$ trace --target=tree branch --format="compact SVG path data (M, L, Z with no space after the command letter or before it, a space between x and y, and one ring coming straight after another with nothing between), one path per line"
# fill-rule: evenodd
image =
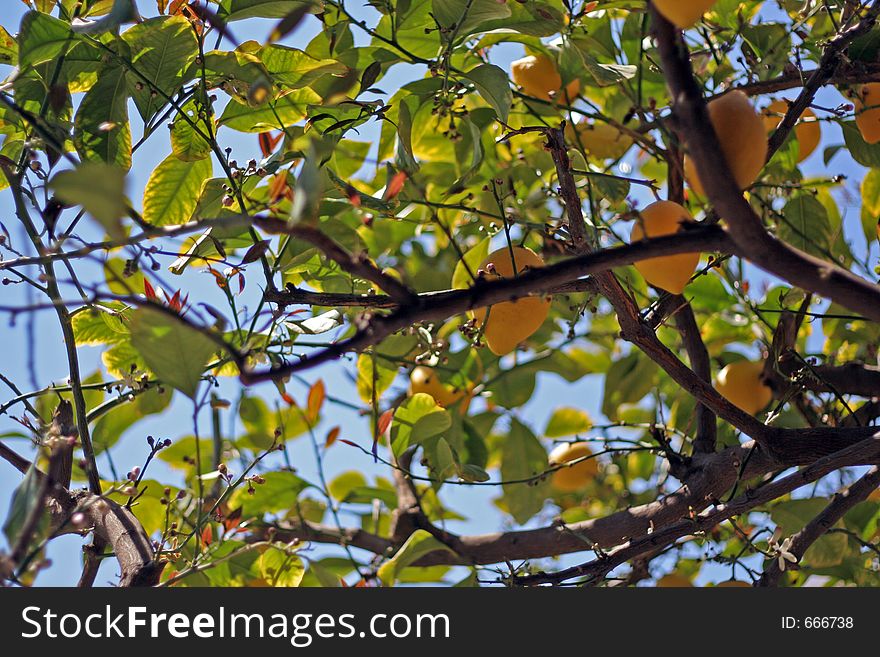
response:
M350 338L296 362L283 364L261 371L243 368L240 379L246 385L280 378L336 359L347 352L359 351L376 344L386 337L418 322L444 319L473 309L530 295L543 294L557 285L567 284L578 278L659 255L670 255L691 251L727 251L728 242L724 231L714 225L695 229L683 234L661 237L581 255L545 267L533 269L514 278L487 280L480 279L469 289L433 293L427 298L416 296L412 303L408 303L389 315L377 315L364 325ZM277 232L291 232L287 224L277 220L260 220L262 228Z
M664 74L671 90L674 116L678 130L685 136L688 149L701 175L709 199L727 223L730 235L742 255L762 269L806 290L818 293L875 321L880 321L880 287L857 276L847 270L804 253L768 234L759 217L744 198L723 156L719 142L709 119L702 93L693 75L688 50L678 31L652 8L653 28L658 44Z
M593 561L549 574L543 573L521 577L516 580L520 585L535 585L549 583L556 583L577 577L586 577L589 584L596 584L613 569L631 559L687 536L706 531L727 519L742 514L815 481L837 469L880 457L880 433L838 453L821 459L797 472L755 490L748 490L729 503L715 505L692 518L685 518L644 535Z
M846 489L835 494L826 508L806 525L802 530L791 536L791 542L786 551L795 556L799 563L809 547L828 531L851 509L859 503L866 500L870 494L880 485L880 468L875 466L866 474ZM768 561L764 571L756 586L763 587L776 587L783 573L779 566L779 561L776 557Z

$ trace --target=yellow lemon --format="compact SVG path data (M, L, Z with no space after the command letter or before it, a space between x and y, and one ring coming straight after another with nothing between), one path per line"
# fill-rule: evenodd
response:
M772 390L762 382L763 362L737 361L729 364L721 370L717 376L715 387L717 391L735 405L750 414L754 414L765 408L770 402L772 398Z
M802 162L814 152L821 140L821 129L815 113L807 107L795 127L795 134L799 145L798 162ZM765 127L768 133L775 130L788 110L788 103L782 100L777 100L768 105L762 112Z
M527 95L547 101L562 103L575 100L580 90L580 81L576 79L572 81L562 90L562 80L555 63L551 58L543 54L527 56L511 63L511 76L515 84L519 85Z
M569 143L574 146L580 146L589 154L599 159L617 159L624 155L633 143L631 138L613 126L604 122L592 123L585 121L581 121L576 124L569 123L566 129L566 136Z
M681 29L686 29L690 27L695 23L715 4L716 0L653 0L653 4L662 16Z
M658 580L656 586L659 588L682 588L693 587L693 585L689 579L681 575L675 574L670 574L664 576Z
M650 284L676 294L681 294L697 267L700 257L700 253L686 253L676 255L651 258L637 262L634 266ZM636 242L646 237L650 238L673 234L682 230L684 223L694 221L684 207L672 201L658 201L643 209L631 232L631 242Z
M431 395L440 406L448 407L469 396L469 391L462 389L458 389L442 382L434 369L426 366L417 366L412 371L410 377L410 396L419 393L425 393Z
M857 127L866 143L873 144L880 142L880 83L863 84L858 90L854 103L856 113L855 118Z
M747 96L742 91L736 90L724 95L708 104L708 111L711 122L720 143L724 157L740 189L745 189L754 182L764 165L768 149L767 136L764 123L752 106ZM692 189L700 196L704 196L704 185L691 158L686 155L684 163L685 175Z
M598 464L594 458L588 458L574 465L556 470L551 476L551 482L554 488L563 492L575 492L581 490L594 478L598 471ZM570 462L577 459L590 456L592 453L587 444L582 443L562 443L552 450L549 456L549 465L558 465Z
M488 319L486 319L487 309L482 307L473 312L479 327L484 324L483 335L490 350L495 354L500 356L510 352L539 329L549 313L550 301L543 297L524 297L513 301L497 303L488 310ZM510 278L514 276L514 260L516 267L516 275L527 270L543 266L544 262L537 254L528 248L513 247L513 261L511 257L511 249L505 247L492 252L481 265L480 269L487 271L490 280L495 277Z

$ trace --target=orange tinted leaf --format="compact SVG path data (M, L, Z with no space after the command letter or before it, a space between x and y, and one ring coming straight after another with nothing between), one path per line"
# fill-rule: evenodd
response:
M270 205L276 203L282 199L292 200L293 196L292 188L289 186L286 170L276 174L273 178L269 188Z
M341 427L337 426L331 429L328 433L326 438L324 447L327 448L333 445L336 441L341 431Z
M392 421L394 413L394 409L389 409L383 413L380 417L378 421L378 434L383 435L388 429Z
M399 194L403 187L407 178L407 174L401 171L394 174L387 186L382 200L389 200L394 198Z
M203 544L207 546L211 544L213 539L213 534L212 530L211 525L207 524L204 528L201 533L201 540Z
M229 531L236 528L241 523L242 515L242 507L238 507L226 515L222 522L225 531Z
M309 421L313 423L317 420L326 396L325 386L323 380L319 379L309 390L306 414Z
M271 132L263 132L258 135L258 139L261 152L264 158L270 156L281 141L282 135L280 134L273 136Z

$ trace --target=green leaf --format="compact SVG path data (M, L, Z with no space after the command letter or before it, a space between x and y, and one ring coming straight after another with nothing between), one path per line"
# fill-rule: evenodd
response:
M253 494L248 493L247 486L239 486L229 497L229 509L235 509L241 507L243 518L261 517L267 513L285 512L296 508L297 500L300 493L311 485L290 471L276 471L263 474L266 483L255 485Z
M460 42L465 37L476 32L481 25L489 21L509 18L512 12L506 3L495 0L432 0L433 14L440 26L448 29L452 28L456 42Z
M432 437L440 435L451 427L452 419L450 415L443 407L439 406L431 395L424 393L417 393L403 402L395 411L391 427L391 440L395 455L401 454L408 446L420 443Z
M592 425L592 421L586 412L578 409L567 407L562 407L555 410L548 422L543 434L546 438L558 438L588 432Z
M473 82L479 94L494 110L498 119L506 123L508 119L513 97L508 76L503 69L495 65L489 64L482 64L465 73L465 77Z
M305 118L310 104L316 104L321 102L321 98L310 88L306 87L291 92L256 107L252 107L238 102L231 102L227 104L219 120L220 125L240 132L257 133L273 130L284 130L286 126L294 124Z
M143 120L148 121L167 103L167 98L173 96L184 82L184 74L198 55L198 44L192 27L188 20L181 15L150 18L128 29L121 37L130 45L132 62L139 75L132 73L128 78L129 91Z
M318 59L301 50L281 45L274 44L260 49L259 57L276 83L288 89L296 89L308 86L324 75L342 75L348 71L348 67L340 62L330 59Z
M861 183L861 198L862 202L861 211L861 221L866 240L870 245L878 236L878 222L880 222L880 169L873 168L867 172Z
M63 171L54 176L49 185L59 199L69 205L80 206L102 225L112 239L120 240L125 236L121 221L128 211L128 201L125 194L125 171L114 165L94 162L83 162L76 169Z
M194 399L206 365L211 357L218 349L217 345L200 331L160 311L144 307L133 312L131 323L131 343L157 378Z
M193 162L184 162L172 154L162 161L151 174L144 191L143 218L147 223L156 226L176 225L186 223L190 218L196 207L202 187L213 171L210 158Z
M316 4L311 0L221 0L219 16L228 22L242 20L249 18L282 18L301 5L312 6Z
M565 52L576 58L570 61L580 60L582 64L581 69L586 69L599 87L610 86L634 78L638 70L636 66L629 65L609 64L601 63L589 52L590 44L579 40L571 40L569 46L565 48Z
M272 587L298 587L302 581L305 571L304 563L296 554L292 553L290 548L279 543L269 547L257 560L257 569L263 579Z
M179 159L186 162L192 162L204 159L210 156L212 152L211 144L203 136L205 129L198 116L198 106L193 100L184 105L174 119L171 125L171 146L173 154ZM199 127L198 131L195 126Z
M296 181L293 201L291 205L290 220L293 224L304 222L313 223L317 221L320 207L323 200L323 182L317 154L312 147L309 154L305 159Z
M40 494L41 482L41 475L34 465L31 465L22 480L13 492L9 512L3 527L9 545L15 545L24 526L28 519L37 507L43 501ZM36 543L48 528L48 514L42 514L43 518L40 524L40 530L31 539L31 543Z
M19 49L19 66L23 69L28 66L32 66L58 58L70 48L75 42L76 37L71 30L69 24L65 22L41 12L32 11L25 14L22 20L18 39Z
M799 531L816 516L824 510L828 503L828 499L818 497L783 501L776 504L772 507L770 515L784 537L791 536ZM830 567L842 563L847 551L847 538L845 534L832 533L820 537L804 554L803 561L814 567Z
M465 253L464 258L458 261L453 272L452 281L452 288L457 289L465 289L470 287L473 282L472 274L475 276L480 265L488 256L491 237L486 237Z
M874 144L867 144L862 137L860 132L854 121L847 121L839 123L843 132L845 144L854 160L861 165L872 168L880 168L880 143Z
M353 491L359 488L363 488L367 486L367 479L363 474L357 471L348 471L336 476L328 485L328 490L332 497L340 501L345 501L349 494Z
M387 586L392 585L398 578L402 570L410 566L426 555L436 551L444 551L455 554L453 550L438 540L424 529L418 529L410 535L404 544L391 559L380 566L377 574L382 582Z
M97 420L92 431L91 437L96 453L109 449L121 439L127 430L144 417L164 411L170 404L173 392L169 389L160 390L158 386L154 386L149 389L138 394L130 402L125 400L115 408L104 414ZM107 403L116 403L115 399Z
M0 63L4 64L13 65L17 64L19 51L17 42L2 25L0 27Z
M113 344L128 339L130 334L123 312L124 306L118 302L86 307L72 314L71 319L77 345Z
M827 211L820 201L811 194L803 193L794 197L787 203L782 211L778 231L779 237L797 248L817 257L828 259L831 237L831 228Z
M514 419L509 432L503 443L501 475L505 482L526 480L545 472L549 467L547 453L536 437L525 425ZM527 483L504 483L503 488L503 499L508 511L518 523L523 524L542 509L549 490L549 480L545 478L539 481L531 481Z
M118 65L108 64L101 68L96 82L83 98L74 120L74 143L77 151L82 159L103 162L117 165L126 171L131 168L131 135L128 116L127 102L128 98L127 77L125 69Z
M516 408L526 403L532 398L536 384L536 378L534 369L528 367L518 366L500 373L495 381L488 386L488 390L492 393L492 401L506 408Z
M617 417L618 408L621 404L638 402L654 389L656 382L657 366L646 357L642 356L636 351L612 364L606 374L602 410L603 414L615 421Z
M323 566L318 561L310 560L308 574L312 576L322 588L339 588L341 585L340 580L341 578L329 569Z
M250 449L263 450L271 448L276 441L276 432L278 432L277 442L283 442L294 438L308 431L308 425L301 410L293 406L278 410L270 409L266 402L261 398L256 396L243 396L239 404L239 415L247 433L237 443L239 447L246 447Z

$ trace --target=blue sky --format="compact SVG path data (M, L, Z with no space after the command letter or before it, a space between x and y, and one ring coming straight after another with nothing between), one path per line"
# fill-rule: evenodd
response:
M572 385L553 375L540 375L536 395L517 415L538 434L560 401L585 409L596 421L601 421L602 380L591 375ZM147 453L145 435L176 438L192 432L191 403L178 393L169 411L140 421L111 452L119 472L141 464ZM448 529L462 533L488 532L504 528L506 522L490 501L499 494L494 488L446 486L441 494L448 506L468 517L467 521L449 522ZM36 370L38 386L67 379L67 367L61 335L54 312L45 311L35 314ZM853 200L840 204L855 251L860 252L866 247L858 219L858 182L865 171L840 155L827 167L822 163L821 148L802 166L807 176L847 175ZM26 316L21 316L13 327L5 316L0 319L0 345L4 345L1 370L26 391L31 389L25 326ZM80 538L75 536L54 540L48 552L55 566L39 577L39 584L67 585L75 583L80 573ZM167 132L160 129L137 154L128 181L128 194L136 207L141 205L141 194L150 173L169 151ZM159 274L165 290L182 287L195 299L223 307L223 300L211 277L196 269L176 278L163 269ZM375 466L369 457L338 442L324 457L328 478L349 470L388 477L387 469ZM369 426L354 412L338 406L326 409L330 418L316 432L322 437L333 424L342 426L341 437L368 446ZM330 393L354 403L360 403L345 367L335 363L306 373L310 382L322 377ZM222 130L220 143L234 147L233 157L240 161L259 156L256 136ZM315 468L311 446L305 435L290 444L294 464L306 478L314 478ZM232 26L238 39L265 39L274 21L252 20ZM0 192L0 218L18 245L26 243L23 235L13 216L9 192ZM0 518L19 478L18 472L0 460ZM402 83L420 74L399 65L377 85L390 94ZM6 0L2 12L2 24L13 34L25 9L22 3ZM80 353L82 374L88 376L99 367L101 349L82 346ZM317 30L317 22L310 18L284 43L303 47ZM27 302L24 285L0 287L3 304L22 305ZM522 55L521 46L505 45L493 49L494 62L506 68L509 61ZM158 461L150 467L149 478L179 484L179 474ZM832 108L844 100L836 91L825 89L818 96L817 105ZM842 142L839 129L833 124L823 123L823 146ZM243 303L254 303L260 276L254 271L249 277ZM218 393L234 401L240 389L236 380L223 380ZM85 280L101 280L99 262L82 263ZM108 562L99 574L99 584L115 579L115 562ZM254 388L249 393L276 400L275 386L265 385ZM227 436L237 434L233 414L226 412L223 425ZM0 434L20 427L7 416L0 416ZM302 401L307 388L293 381L287 389ZM704 569L702 580L719 578L715 568ZM154 12L153 3L140 1L142 11L149 16ZM375 139L375 129L366 129L358 139ZM0 404L10 398L10 391L0 385ZM552 515L552 509L532 522L543 525ZM29 452L23 441L9 441L20 452ZM140 136L139 120L133 119L132 128L135 140ZM359 521L343 512L342 523ZM65 286L66 297L76 299L70 286ZM759 284L765 277L754 273L753 280ZM210 418L204 417L201 428L210 426ZM84 237L98 237L98 233L85 231ZM566 557L568 562L586 556Z

